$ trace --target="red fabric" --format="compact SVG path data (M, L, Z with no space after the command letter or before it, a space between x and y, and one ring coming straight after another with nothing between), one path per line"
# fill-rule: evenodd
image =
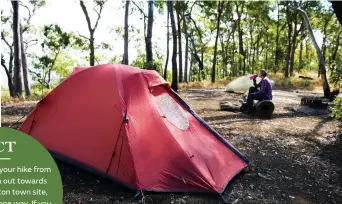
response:
M61 154L74 160L85 164L135 189L140 189L156 191L197 191L220 192L224 189L227 182L248 164L242 160L211 133L194 117L184 108L170 92L168 83L156 72L138 69L125 65L114 65L106 64L84 69L80 68L73 72L70 77L51 92L30 114L19 129L35 138L50 150ZM173 125L163 115L159 106L159 99L160 95L169 95L175 100L189 121L188 129L182 130ZM123 122L126 112L129 121Z

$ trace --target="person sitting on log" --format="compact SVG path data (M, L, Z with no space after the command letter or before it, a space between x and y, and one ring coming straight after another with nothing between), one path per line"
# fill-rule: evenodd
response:
M246 110L242 112L247 113L251 113L252 111L253 105L253 101L256 100L272 100L272 86L270 81L267 77L267 72L264 70L260 70L259 75L259 76L261 79L261 80L258 85L256 82L256 78L255 76L253 80L254 86L250 87L248 94L246 105ZM258 89L260 86L260 90Z

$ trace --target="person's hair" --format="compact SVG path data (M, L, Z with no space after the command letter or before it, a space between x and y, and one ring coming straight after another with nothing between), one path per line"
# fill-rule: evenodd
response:
M267 76L267 72L266 71L262 69L262 70L259 71L260 74L265 77Z

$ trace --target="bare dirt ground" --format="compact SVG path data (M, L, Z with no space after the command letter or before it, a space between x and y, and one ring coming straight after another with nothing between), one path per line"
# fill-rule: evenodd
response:
M241 98L241 94L226 93L221 89L189 89L180 91L180 95L201 117L249 158L252 163L252 169L250 173L238 175L227 187L222 196L216 195L180 193L145 193L145 203L168 203L172 204L185 203L232 203L236 204L241 203L306 203L311 204L322 203L333 204L342 203L342 139L341 122L331 120L325 115L317 116L291 112L291 108L298 107L301 96L314 95L318 93L299 91L288 91L274 90L274 101L276 108L272 119L268 120L258 119L251 116L219 110L219 101L223 100L235 103ZM64 203L141 203L141 201L132 199L135 193L119 185L83 171L79 169L57 161L62 176L64 187ZM26 102L22 103L2 106L2 126L10 126L33 108L37 102ZM18 124L12 127L17 128Z

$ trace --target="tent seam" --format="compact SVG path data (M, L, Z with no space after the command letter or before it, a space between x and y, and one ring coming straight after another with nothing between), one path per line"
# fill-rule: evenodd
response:
M135 159L133 154L132 153L131 149L130 140L127 133L130 131L128 131L129 127L129 118L126 122L124 121L123 131L126 133L127 137L127 143L130 155L131 155L132 159L132 163L134 168L133 169L134 171L135 181L137 189L139 189L139 180L138 175L136 171ZM123 88L124 87L123 83L124 84L122 80L120 80L120 84L122 88L120 88L119 90L118 80L115 80L119 91L118 92L120 99L122 94L125 95L123 91L123 93L120 91L124 90ZM128 116L128 107L125 100L125 98L126 97L122 97L123 98L123 102L125 106L125 113L124 117ZM117 79L117 76L116 69L114 69L115 75L115 79ZM134 75L138 73L133 74ZM122 108L121 106L120 109ZM121 100L120 101L121 103Z

